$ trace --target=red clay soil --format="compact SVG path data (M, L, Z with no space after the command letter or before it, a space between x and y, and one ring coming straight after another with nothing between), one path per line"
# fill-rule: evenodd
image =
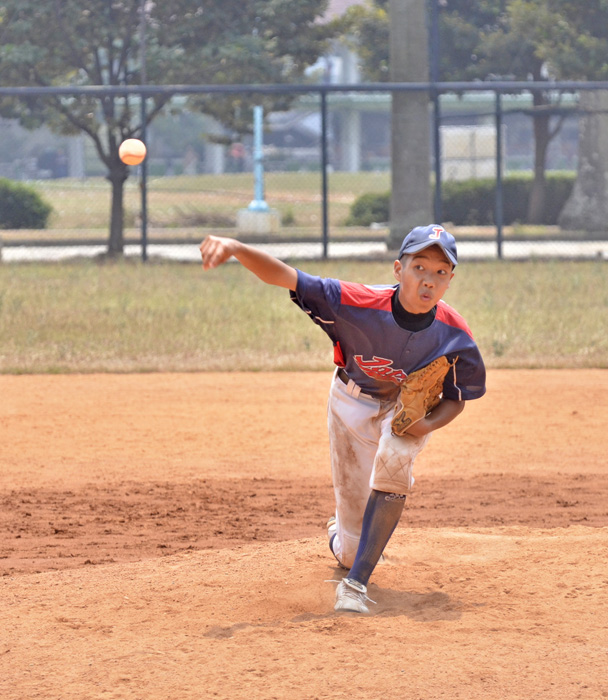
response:
M367 617L333 613L333 580L340 576L327 547L324 525L333 508L325 420L329 373L0 376L0 697L7 700L115 698L157 700L207 698L280 700L395 697L409 699L608 698L608 496L608 372L600 370L494 370L489 373L488 394L434 436L415 466L416 482L399 527L371 581L372 614Z

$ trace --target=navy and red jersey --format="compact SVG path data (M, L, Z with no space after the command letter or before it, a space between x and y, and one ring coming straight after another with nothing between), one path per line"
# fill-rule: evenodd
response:
M455 400L469 400L481 397L485 392L485 368L480 352L465 321L456 311L442 300L437 304L435 318L427 328L415 332L406 330L396 322L392 312L392 298L399 285L383 285L373 286L317 277L298 270L297 290L292 295L292 300L312 318L326 333L334 344L334 362L345 369L348 375L365 393L382 400L397 400L400 384L409 374L444 354L451 361L459 358L446 377L443 394L445 398Z

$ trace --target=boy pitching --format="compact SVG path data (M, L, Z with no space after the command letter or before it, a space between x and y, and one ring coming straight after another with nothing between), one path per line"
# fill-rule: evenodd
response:
M324 330L333 343L336 368L329 395L328 422L332 476L336 503L335 515L328 522L329 547L341 567L349 571L336 588L335 610L368 614L367 584L402 514L407 493L413 485L412 465L433 431L450 423L463 411L466 401L478 398L485 393L485 366L465 320L442 300L458 265L455 238L439 225L414 228L405 238L392 268L397 284L372 286L312 276L237 240L208 236L200 246L204 270L217 267L233 256L264 282L289 289L292 300ZM401 388L411 374L441 358L448 368L439 390L441 400L415 421L405 420L396 431L395 415L403 407Z

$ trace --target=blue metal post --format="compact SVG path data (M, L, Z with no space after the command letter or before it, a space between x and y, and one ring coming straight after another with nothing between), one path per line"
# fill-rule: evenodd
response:
M249 204L248 209L252 211L263 212L267 212L269 207L264 198L264 180L263 157L263 106L254 106L253 110L254 116L254 200Z

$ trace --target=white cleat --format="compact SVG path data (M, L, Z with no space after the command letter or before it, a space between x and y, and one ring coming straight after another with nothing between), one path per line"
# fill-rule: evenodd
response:
M335 515L329 518L327 525L327 531L329 542L329 548L337 562L338 566L343 569L348 570L346 566L340 562L333 549L333 542L335 537L337 533L337 525Z
M337 528L336 518L335 516L331 516L328 520L326 525L327 529L328 537L329 539L333 538L331 537L336 534Z
M376 603L367 596L367 587L354 579L345 578L340 581L336 591L336 600L334 608L337 611L353 612L366 614L370 612L366 602Z

